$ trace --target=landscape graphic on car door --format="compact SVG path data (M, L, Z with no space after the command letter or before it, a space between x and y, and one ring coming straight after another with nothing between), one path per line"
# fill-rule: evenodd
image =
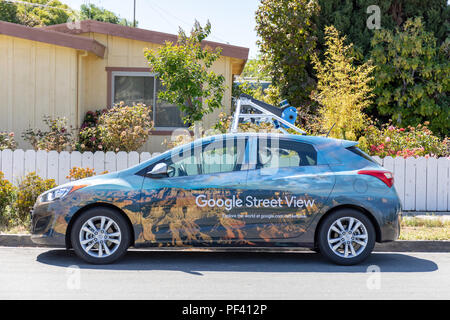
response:
M245 240L244 227L241 220L227 217L227 213L236 212L235 203L243 196L248 171L245 166L246 138L233 138L207 143L199 146L187 148L177 155L161 160L168 165L170 173L168 177L157 179L146 177L144 180L141 199L142 225L143 230L140 242L150 243L155 242L176 245L203 243L230 243L235 240Z
M335 182L335 177L330 172L328 164L317 164L317 153L312 145L285 139L271 139L259 138L258 143L255 170L249 170L246 189L248 193L253 195L253 204L249 209L246 221L247 237L267 242L277 239L297 238L304 233L314 217L319 212L326 202L331 192ZM270 199L265 203L259 199Z

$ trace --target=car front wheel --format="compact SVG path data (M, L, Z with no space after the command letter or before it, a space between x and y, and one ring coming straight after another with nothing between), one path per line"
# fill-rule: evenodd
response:
M326 217L320 227L318 237L318 246L322 254L334 263L342 265L353 265L361 262L367 258L371 253L375 244L375 231L372 223L367 216L359 211L352 209L344 209L334 212Z
M92 208L83 213L74 223L71 234L71 242L75 252L82 259L89 263L96 264L106 264L114 262L123 256L127 251L130 241L130 233L128 229L128 225L124 217L117 211L107 208Z

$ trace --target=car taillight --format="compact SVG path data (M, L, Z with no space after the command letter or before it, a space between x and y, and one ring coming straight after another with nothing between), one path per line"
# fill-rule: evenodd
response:
M375 177L379 179L385 183L390 189L394 183L394 178L392 173L388 171L372 170L360 170L359 172L358 170L358 174L370 175Z

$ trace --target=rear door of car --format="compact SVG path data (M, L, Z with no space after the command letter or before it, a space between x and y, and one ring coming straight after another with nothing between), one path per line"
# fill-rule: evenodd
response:
M247 239L270 241L274 239L285 239L299 237L304 233L314 217L318 214L327 201L335 182L335 177L330 172L329 165L318 162L317 151L315 145L280 136L263 136L257 138L256 149L251 152L256 153L255 160L255 166L248 174L246 189L247 218L245 231Z

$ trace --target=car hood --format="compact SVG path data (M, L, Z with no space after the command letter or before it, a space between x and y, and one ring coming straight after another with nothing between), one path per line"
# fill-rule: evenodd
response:
M109 180L115 179L119 177L119 173L117 172L113 172L115 173L111 173L100 175L90 177L69 182L58 186L57 188L64 187L80 185L84 184L93 185L104 183Z

